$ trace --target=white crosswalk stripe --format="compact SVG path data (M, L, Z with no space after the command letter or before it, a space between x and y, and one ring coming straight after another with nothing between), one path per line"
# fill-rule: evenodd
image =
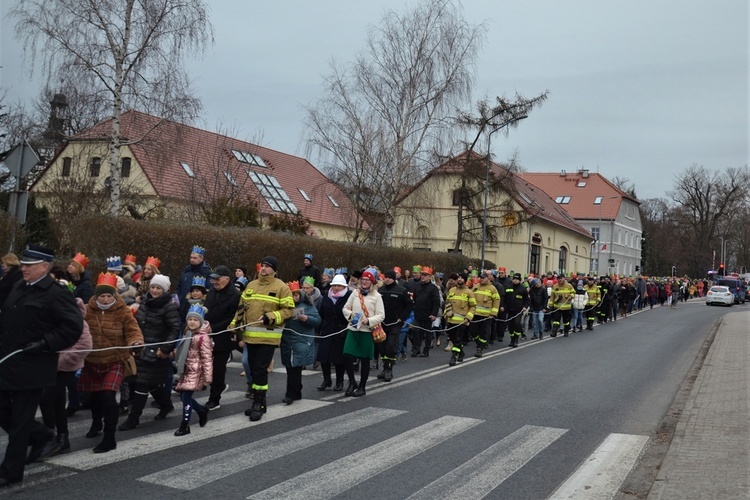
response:
M191 490L233 474L324 442L336 439L344 435L405 413L405 411L374 408L366 408L345 415L329 419L265 439L240 446L143 477L138 480L184 490ZM248 461L247 457L252 457L252 462Z
M301 400L290 406L279 404L268 407L268 413L263 419L257 422L249 422L248 418L242 414L234 415L210 421L210 425L188 435L177 438L173 435L175 430L165 431L135 438L125 441L116 449L104 454L93 454L89 449L62 455L47 459L47 463L64 466L79 470L88 470L121 461L195 442L208 439L253 426L263 424L271 421L320 408L332 404L313 400Z
M598 499L613 498L618 491L620 486L635 465L649 438L645 436L620 434L610 434L602 443L565 482L550 496L550 500L575 499Z
M477 419L447 416L415 428L360 451L267 489L249 497L249 499L276 499L280 498L306 500L329 498L339 494L365 480L425 451L442 442L470 429L483 421Z
M465 498L480 499L488 494L540 452L564 434L568 430L527 425L488 448L460 466L409 497L410 500L423 500Z

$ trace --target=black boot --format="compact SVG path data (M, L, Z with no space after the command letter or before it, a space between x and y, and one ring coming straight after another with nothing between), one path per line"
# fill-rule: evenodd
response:
M352 379L353 380L350 380L349 384L345 392L345 396L349 396L347 397L353 396L355 391L356 391L358 386L356 380Z
M91 406L92 422L91 426L89 430L86 434L86 438L93 438L97 437L103 428L103 410L101 400L95 396L91 402Z
M365 395L366 395L366 390L365 388L366 384L366 380L362 380L359 384L357 389L356 390L352 395L354 396L352 397L361 397Z
M343 380L337 378L333 391L334 391L338 392L343 390Z
M170 402L168 406L163 406L161 407L159 412L154 418L154 420L162 420L166 419L168 414L172 412L174 409L174 405Z
M199 426L203 428L206 424L208 420L209 414L209 409L205 406L204 405L202 410L196 410L196 412L199 418Z
M93 453L105 453L110 451L116 449L116 444L114 432L109 433L105 432L103 440L93 449ZM119 407L118 410L119 413Z
M456 351L452 351L451 357L449 361L449 366L454 366L456 365L458 356L458 352Z
M326 379L324 378L323 382L317 387L318 392L319 391L324 391L328 388L332 386L332 382L330 378Z
M92 424L89 430L84 437L88 438L93 438L97 437L103 428L101 417L97 419L95 418L92 422Z
M189 425L182 422L180 426L177 431L175 431L174 435L180 437L178 436L183 436L191 433Z
M390 382L391 381L393 377L392 370L393 362L391 361L385 361L384 364L383 380L386 382Z
M60 447L59 454L65 453L69 453L71 450L69 440L69 436L68 431L64 433L58 433L56 439L60 443Z
M148 397L148 394L143 394L133 391L131 394L131 405L130 412L125 422L119 425L118 429L122 431L132 430L138 427L140 422L140 417Z
M251 399L253 398L253 394L252 383L248 382L247 385L247 389L245 394L245 398L247 399Z
M182 436L190 433L190 427L189 425L191 414L192 409L190 404L185 404L183 407L183 413L182 418L179 429L173 434L176 436Z
M384 380L385 378L385 374L387 370L386 366L386 362L384 362L383 372L382 370L382 372L378 374L376 378L380 380Z
M249 415L250 421L259 421L266 412L266 395L267 391L256 390L254 395L253 404L250 410L250 414Z

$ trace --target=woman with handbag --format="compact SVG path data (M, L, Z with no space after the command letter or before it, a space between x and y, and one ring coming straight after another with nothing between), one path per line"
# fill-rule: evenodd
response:
M117 275L100 273L94 294L86 306L85 320L90 329L93 351L86 356L77 390L91 392L92 425L85 437L94 439L103 429L105 438L94 449L94 453L104 453L116 448L115 433L119 416L119 410L116 395L124 378L124 366L131 354L130 350L123 347L135 347L143 344L143 336L131 311L116 291Z
M366 394L365 388L370 369L370 362L374 357L375 340L380 342L386 338L381 324L385 317L384 304L381 296L377 290L377 271L373 269L368 269L363 272L357 289L352 292L343 310L344 315L350 322L344 346L345 367L350 383L344 395L349 396L360 397ZM358 386L354 377L354 360L359 359L361 368L360 381Z

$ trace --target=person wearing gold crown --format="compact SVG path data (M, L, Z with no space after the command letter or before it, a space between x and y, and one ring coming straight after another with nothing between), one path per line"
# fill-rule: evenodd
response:
M155 275L160 274L161 261L157 257L149 256L145 262L141 273L136 283L138 291L135 303L140 304L145 296L148 294L150 286L150 281ZM137 305L131 309L138 309Z
M85 254L79 252L71 260L67 266L68 280L74 287L73 293L75 298L81 298L84 303L88 303L91 298L94 294L94 290L91 284L91 279L89 271L86 268L89 262L89 258Z
M130 355L130 350L121 348L140 346L145 340L133 315L123 300L116 292L117 276L109 273L101 273L98 278L94 296L86 306L86 320L89 325L94 350L87 355L78 385L78 390L91 392L91 401L92 423L86 438L96 438L104 430L104 438L94 449L94 453L104 453L116 448L115 433L120 412L116 398L124 377L124 366Z

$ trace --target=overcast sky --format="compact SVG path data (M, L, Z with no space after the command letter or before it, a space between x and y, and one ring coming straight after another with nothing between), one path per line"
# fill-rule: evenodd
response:
M624 2L595 0L537 1L466 0L462 2L464 17L471 23L488 22L487 42L479 56L474 96L467 109L479 98L520 93L530 97L549 89L549 99L505 138L492 138L495 159L504 160L517 150L521 165L526 171L543 172L574 171L583 167L610 177L629 178L641 199L661 197L674 186L674 177L694 163L717 170L748 165L748 90L748 27L750 23L747 0L631 0ZM199 127L233 129L236 136L276 150L304 156L302 123L305 115L303 107L318 98L332 58L340 62L351 61L365 43L368 27L378 24L385 11L404 8L404 0L300 0L290 1L210 0L211 14L217 40L205 58L190 63L189 70L206 111ZM0 86L8 90L9 102L32 100L40 92L40 78L28 79L7 13L16 0L2 0Z

